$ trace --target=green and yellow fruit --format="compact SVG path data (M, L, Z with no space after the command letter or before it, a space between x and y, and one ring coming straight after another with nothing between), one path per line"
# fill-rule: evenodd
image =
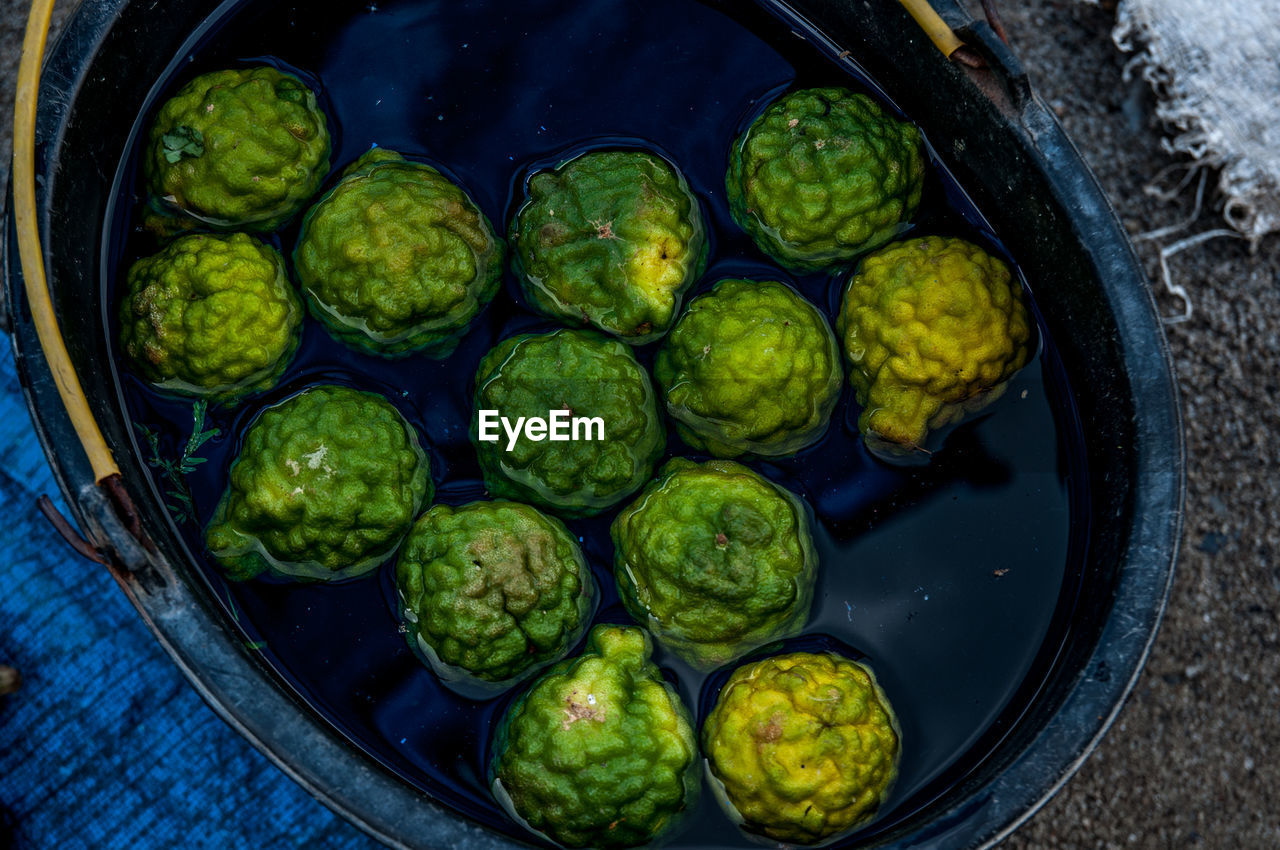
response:
M568 517L595 515L625 498L647 481L665 445L665 434L651 381L627 345L594 332L563 330L550 333L523 335L505 339L483 357L476 374L475 415L471 433L487 488L496 497L535 503ZM480 414L489 409L512 421L533 417L547 418L552 411L599 423L582 429L578 439L559 440L518 438L513 445L503 433L494 442L479 439Z
M722 459L701 464L677 457L666 464L657 478L615 520L611 528L615 551L615 573L619 594L629 613L661 642L699 668L710 669L726 663L767 642L796 634L807 622L817 566L806 510L798 497L740 464Z
M836 339L821 312L786 285L778 282L729 279L718 282L712 290L694 298L656 355L654 372L680 436L693 447L723 458L746 454L775 457L793 454L823 437L843 382Z
M506 501L478 502L458 507L435 505L417 520L402 547L395 567L401 617L411 647L451 686L463 692L493 693L563 657L586 629L596 597L596 584L577 542L560 521L524 504Z
M274 385L291 361L298 344L304 312L278 251L244 234L219 235L195 234L177 239L155 255L139 259L129 268L118 313L121 327L121 345L141 376L160 389L227 402Z
M294 253L294 266L312 312L337 339L353 347L383 356L400 357L416 351L437 359L452 352L476 315L496 294L501 278L505 248L481 210L461 188L430 166L404 160L400 155L377 147L347 169L339 183L306 214Z
M662 158L640 151L597 151L581 155L552 170L535 173L528 183L528 196L511 225L511 238L525 295L542 313L568 322L589 324L632 344L644 344L667 332L678 313L683 294L702 272L707 258L707 239L698 204L681 174Z
M849 377L863 410L857 422L869 449L894 458L923 453L930 432L958 421L1002 395L1009 379L1032 359L1035 341L1032 322L1021 286L1004 263L977 246L960 239L931 236L894 243L865 258L847 284L837 326L850 367Z
M652 645L643 629L604 625L593 628L583 655L563 661L534 682L507 711L496 734L491 774L495 795L526 825L564 847L625 848L646 845L667 834L696 800L699 784L697 772L698 750L687 709L650 659Z
M369 572L391 556L433 491L428 461L412 425L382 396L340 386L324 385L309 389L261 412L246 432L240 452L231 466L228 485L206 531L206 546L233 578L244 579L269 570L283 575L312 580L348 579Z
M921 135L914 126L889 116L872 98L840 88L818 88L793 91L770 105L733 144L726 181L727 196L734 219L766 253L789 268L805 272L845 263L895 237L906 227L921 201L925 169Z
M898 773L900 734L894 714L869 668L832 653L791 653L744 665L731 673L702 729L702 744L709 772L726 812L747 831L787 844L817 844L868 821L883 803Z
M325 115L317 104L315 93L296 77L268 66L217 71L194 78L161 106L149 132L143 163L148 185L156 204L164 211L191 218L216 229L273 230L292 218L317 190L329 171L330 141Z

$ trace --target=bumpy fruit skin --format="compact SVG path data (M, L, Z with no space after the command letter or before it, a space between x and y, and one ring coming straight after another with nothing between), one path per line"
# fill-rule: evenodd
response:
M727 279L693 300L656 355L654 374L663 391L668 412L676 420L678 433L689 445L723 458L740 455L781 456L790 455L821 439L840 392L842 378L839 349L827 321L815 307L781 282Z
M246 432L241 449L231 467L228 486L206 531L206 546L234 579L249 578L269 569L282 575L315 580L339 580L365 574L387 559L410 528L414 517L433 492L428 461L413 427L381 396L340 386L324 385L311 388L263 411Z
M695 802L699 786L696 766L698 751L688 711L652 662L649 636L639 628L600 625L592 630L584 654L560 663L537 680L507 711L495 737L492 773L495 794L526 825L565 847L624 848L648 844L667 832Z
M297 348L304 311L278 251L244 234L218 235L201 234L181 237L153 256L140 259L129 269L118 314L121 327L121 345L141 376L163 390L225 402L273 386L289 364Z
M563 656L584 632L593 610L596 585L579 546L562 523L530 506L510 501L475 502L461 507L434 505L416 521L397 559L396 580L401 615L411 647L431 665L446 683L458 683L464 688L478 681L495 687L472 689L481 693L501 690Z
M849 378L863 411L857 423L869 448L891 458L922 454L930 431L956 422L1002 395L1008 381L1033 356L1034 336L1023 290L1003 262L964 240L932 236L895 243L865 258L846 286L837 326L850 367Z
M594 332L562 330L546 334L524 335L506 339L486 354L477 369L475 403L476 413L471 432L487 488L493 496L535 503L570 518L596 514L626 498L648 479L665 446L665 435L652 383L627 346ZM605 440L534 441L522 436L511 452L504 432L496 443L478 440L479 410L492 409L513 422L519 417L549 417L549 410L569 410L572 416L603 420Z
M683 295L706 267L707 239L698 204L681 174L663 159L641 151L599 151L581 155L552 170L535 174L528 183L528 197L511 224L511 237L525 296L542 313L572 323L587 323L636 345L654 341L669 329L678 312Z
M743 666L731 673L702 729L702 745L709 773L727 813L747 831L790 844L815 844L850 829L874 816L897 776L901 737L894 714L869 668L832 653L794 653L772 657Z
M769 106L733 144L726 181L727 196L734 219L766 253L787 267L805 272L845 263L893 238L905 228L921 199L925 169L920 132L913 126L890 117L872 98L840 88L818 88L794 91Z
M615 549L615 574L620 597L629 613L660 641L702 670L718 667L767 642L796 634L808 619L817 565L807 514L799 498L737 462L721 460L701 464L675 457L631 505L622 511L610 527Z
M312 312L340 342L389 358L417 352L436 358L450 355L476 315L496 294L501 278L505 246L477 205L459 187L430 166L407 161L397 153L376 148L348 168L340 182L305 215L293 262Z
M317 190L329 170L330 142L326 119L311 89L295 76L265 66L212 72L193 79L161 107L149 133L144 163L150 191L163 208L219 228L272 231L291 218Z

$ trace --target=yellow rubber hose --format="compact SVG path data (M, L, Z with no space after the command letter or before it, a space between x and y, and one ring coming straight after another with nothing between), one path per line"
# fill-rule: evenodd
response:
M949 59L954 52L965 45L932 7L928 0L899 0L924 31L935 46Z
M119 470L95 420L65 345L49 294L38 226L35 186L35 136L37 101L42 61L55 0L33 0L28 18L17 81L13 135L13 171L14 218L26 293L39 340L64 406L90 462L96 481L100 484L110 476L119 474Z

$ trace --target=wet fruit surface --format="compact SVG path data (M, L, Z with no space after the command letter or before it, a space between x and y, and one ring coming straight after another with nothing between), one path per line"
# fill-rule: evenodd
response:
M177 58L160 100L199 72L271 60L323 81L322 103L337 125L329 185L374 143L420 157L465 187L491 222L508 222L521 201L525 176L555 166L568 152L602 147L647 147L679 166L704 208L712 258L690 299L721 278L782 279L835 323L845 278L823 273L787 275L733 222L723 191L729 144L787 87L843 86L868 91L838 58L795 39L787 28L734 7L738 22L700 4L661 0L642 5L613 0L586 5L555 2L453 4L446 13L415 0L386 0L323 17L282 1L242 5L195 50ZM1085 496L1069 389L1050 340L986 412L954 430L927 467L886 466L868 454L855 427L860 408L844 388L821 440L791 457L749 461L751 469L803 498L814 509L813 542L821 562L810 623L786 648L866 654L894 703L906 740L897 781L878 818L858 832L858 841L880 834L964 777L1023 711L1067 630L1086 527L1073 523ZM471 439L476 365L503 338L557 329L529 309L511 273L446 360L382 359L339 345L314 319L305 320L298 354L278 387L230 410L211 409L209 426L221 431L200 450L209 459L184 478L195 500L196 520L176 526L210 588L248 644L319 714L370 756L445 805L517 838L527 835L490 796L490 733L515 694L475 702L450 691L410 650L398 626L392 563L363 579L342 583L230 582L202 552L201 533L225 487L229 468L255 415L311 383L328 382L381 392L412 422L430 456L436 503L458 506L489 497ZM141 175L141 140L120 174L119 197L105 236L110 253L103 310L114 310L129 262L157 251L155 238L132 229L145 212L135 201ZM947 173L931 161L914 227L920 233L960 236L1009 259ZM157 431L162 455L179 455L192 429L192 405L151 391L132 373L119 374L131 419ZM592 518L567 520L601 589L595 622L632 622L614 591L609 527L622 502ZM668 846L750 847L706 793ZM701 722L714 702L719 673L704 676L658 646L654 660ZM679 454L702 460L669 426L656 468ZM269 239L288 256L297 238L297 222ZM641 367L651 371L656 343L632 349ZM158 468L152 477L158 498L166 498L174 483ZM154 106L139 116L138 131L145 134Z
M270 388L287 367L298 345L303 308L288 278L283 258L276 250L243 233L230 235L194 234L179 238L154 255L137 260L127 273L127 292L120 302L121 345L137 370L151 382L167 391L205 397L228 403L246 394Z
M925 237L892 244L864 258L846 286L837 327L850 368L849 377L863 410L857 423L871 449L893 454L923 451L930 430L952 424L983 408L1002 392L1008 379L1028 362L1035 342L1023 293L1004 262L965 240Z
M249 429L229 473L229 483L205 535L207 547L233 578L247 578L269 570L300 578L319 580L345 579L364 574L387 559L409 529L412 519L433 494L429 465L412 426L382 397L340 386L315 386L265 411Z
M678 457L669 462L640 496L620 513L610 529L615 551L614 569L620 597L631 616L684 659L700 669L713 669L768 641L799 633L808 617L817 565L806 508L795 495L739 464L721 460L700 464Z
M534 502L567 517L596 514L633 493L647 480L664 445L664 434L651 381L625 344L593 332L564 330L542 335L523 335L506 339L483 357L476 373L476 417L472 435L488 489L498 496ZM486 409L509 419L550 416L560 410L568 420L564 440L511 439L504 427L491 429L494 440L480 440L480 415ZM575 418L579 421L577 439L573 439Z
M498 728L494 750L493 778L518 816L534 829L566 847L626 848L645 845L657 839L689 809L698 794L698 752L689 712L650 659L651 643L646 631L634 627L598 626L592 632L582 655L559 664L539 679L511 706Z
M726 804L747 830L784 843L814 844L847 830L874 815L896 777L901 741L893 711L868 668L833 653L789 653L746 664L732 672L702 730L702 744L710 773L721 783Z
M734 220L777 262L798 271L811 271L845 263L889 240L908 227L919 204L924 182L924 160L917 128L890 115L869 96L833 87L796 90L771 103L732 146L726 188Z
M505 252L486 217L461 188L430 166L406 161L394 152L378 147L347 168L341 181L306 213L293 257L299 281L315 316L342 342L386 356L403 356L415 351L435 358L449 354L474 317L497 293Z
M296 77L268 66L219 70L192 80L161 107L148 135L146 162L150 190L158 207L224 229L274 230L298 212L320 185L329 170L330 140L325 114L319 109L314 91Z
M698 202L677 170L659 157L643 151L595 151L575 158L553 170L536 173L529 181L528 197L513 220L511 238L525 295L540 310L573 326L584 322L634 344L648 343L664 334L674 322L684 294L705 267L707 251L706 235Z
M839 394L843 375L835 339L826 318L792 289L777 281L720 280L712 290L694 299L656 355L654 373L663 392L666 406L685 442L721 458L752 454L769 457L787 456L817 441L825 431Z
M396 586L407 637L442 679L508 684L563 656L585 631L596 597L595 582L575 539L560 522L523 503L483 500L456 508L436 504L416 521L396 560Z

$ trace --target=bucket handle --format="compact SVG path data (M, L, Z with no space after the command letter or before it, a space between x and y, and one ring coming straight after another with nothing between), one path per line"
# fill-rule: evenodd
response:
M91 511L98 519L89 525L98 527L96 537L105 541L95 547L100 555L116 555L120 550L121 537L104 523L104 513L146 549L152 548L141 527L139 516L124 486L120 471L92 412L62 336L48 288L43 247L39 231L35 173L35 138L41 69L55 0L33 0L28 16L16 86L13 134L13 218L23 282L37 336L64 408L91 465L98 493L112 509ZM137 558L116 559L128 564ZM85 511L86 503L82 497L80 507Z

